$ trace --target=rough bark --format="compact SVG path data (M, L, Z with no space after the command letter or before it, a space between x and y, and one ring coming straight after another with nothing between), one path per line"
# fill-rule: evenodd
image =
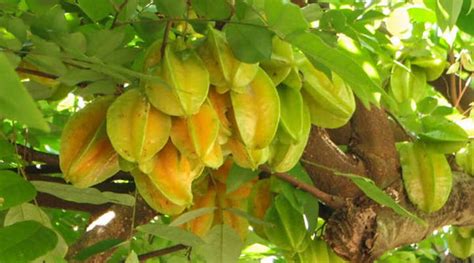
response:
M339 149L331 140L327 132L323 129L313 126L309 140L303 155L303 159L326 167L335 168L340 172L357 174L363 176L365 173L365 167L356 157L350 154L346 154ZM311 176L314 185L323 191L332 195L337 195L345 197L354 197L360 195L361 191L349 179L335 175L332 171L306 163L303 164L305 168Z
M446 225L474 225L474 178L461 173L456 173L452 194L443 208L435 213L428 214L418 210L410 202L403 187L399 159L395 146L396 141L409 139L396 123L390 121L383 109L373 108L369 110L358 103L358 107L350 123L339 129L327 131L313 126L310 139L303 156L306 161L305 167L317 187L330 194L348 197L345 208L335 209L328 219L325 234L325 238L336 253L352 262L372 262L385 252L400 246L421 241L437 229ZM334 170L345 173L352 173L368 177L372 179L401 205L411 211L428 223L423 226L408 218L396 214L392 209L381 206L366 197L347 179L333 174ZM349 145L349 150L345 153L340 150L334 142Z
M372 262L385 252L399 246L418 242L424 239L435 230L446 225L474 225L474 181L474 177L456 172L453 190L449 199L443 208L436 212L429 214L417 210L408 199L400 180L386 190L403 206L425 220L426 226L418 224L411 219L399 215L389 208L381 206L365 198L359 199L350 206L335 212L328 220L324 238L337 254L353 262Z
M374 107L370 109L366 109L359 100L357 103L357 108L351 120L353 129L350 147L351 151L355 153L363 162L366 168L366 175L374 181L378 187L385 188L400 178L400 167L398 155L395 146L395 140L388 117L383 109Z
M110 206L108 210L101 214L94 214L90 221L92 222L103 214L104 214L110 211L116 215L106 226L98 226L87 232L74 244L70 247L67 256L68 262L81 262L74 259L74 256L83 249L93 245L100 241L110 239L117 239L125 241L131 238L133 233L132 226L136 226L147 223L156 216L156 212L147 205L142 198L138 197L136 202L135 211L133 207L124 206L115 204ZM96 263L106 262L108 258L112 255L115 250L111 249L95 255L87 259L87 262L92 263L98 262Z

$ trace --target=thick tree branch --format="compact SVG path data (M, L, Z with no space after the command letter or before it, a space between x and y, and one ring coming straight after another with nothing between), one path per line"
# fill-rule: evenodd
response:
M419 225L411 219L398 215L389 208L383 207L364 197L352 205L338 211L332 215L328 222L324 237L336 253L353 262L372 262L385 252L399 246L418 242L424 239L435 230L446 225L474 225L474 181L474 177L460 173L455 173L453 189L447 202L441 210L430 214L419 211L411 204L407 197L400 180L387 189L401 205L413 212L426 221L427 225Z
M360 101L357 100L357 108L351 120L351 125L353 130L350 148L364 163L366 170L365 174L375 182L378 187L385 188L400 178L400 167L398 155L395 145L395 141L388 117L383 109L374 107L370 109L365 108Z
M83 249L93 245L102 240L113 239L126 240L130 239L133 232L132 225L132 221L134 221L134 225L139 225L147 223L156 216L156 212L148 206L144 200L140 197L136 199L135 212L135 217L133 217L133 207L124 206L115 204L111 205L109 209L100 214L95 214L91 219L91 223L103 214L111 212L114 216L110 222L104 226L98 226L87 232L74 244L70 248L67 256L68 262L80 262L74 259L75 255ZM87 259L87 262L92 263L99 263L106 262L108 258L112 255L115 249L111 249L95 255Z
M34 161L45 163L49 165L54 165L58 166L59 164L59 159L58 155L42 152L20 144L15 144L18 154L22 157L24 161L30 163Z
M339 149L331 140L327 132L323 129L313 126L308 143L306 147L302 158L313 163L317 163L324 167L329 167L341 172L355 174L363 176L365 173L365 168L362 162L350 154L346 154ZM332 171L303 163L315 186L325 192L332 195L337 195L345 197L354 197L360 195L361 191L347 178L335 175Z

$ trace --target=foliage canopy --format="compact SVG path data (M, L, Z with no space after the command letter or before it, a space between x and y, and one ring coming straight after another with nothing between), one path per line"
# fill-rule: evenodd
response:
M0 262L61 262L92 259L114 262L137 262L141 259L157 262L256 262L266 257L278 262L343 262L323 240L327 217L319 209L341 208L342 196L329 196L305 168L312 166L350 180L371 200L422 226L428 225L424 217L443 208L455 187L457 172L474 175L474 117L470 112L473 97L474 0L431 0L383 1L332 0L316 1L256 0L0 0ZM393 182L341 170L313 161L303 153L317 126L329 130L346 127L358 108L383 108L392 124L403 134L397 142L399 177L415 210L404 206L383 190ZM419 243L388 251L378 262L435 262L445 258L448 251L458 258L469 258L474 252L474 228L445 227ZM82 242L95 231L89 221L108 218L108 222L120 221L106 238ZM352 144L338 144L340 154L353 154Z

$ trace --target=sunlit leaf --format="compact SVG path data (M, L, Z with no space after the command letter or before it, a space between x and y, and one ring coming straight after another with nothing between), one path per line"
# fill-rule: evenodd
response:
M0 54L0 82L2 87L0 90L0 116L16 120L33 128L37 128L45 131L49 131L49 126L43 118L42 114L38 109L35 103L22 84L16 73L2 51ZM16 98L13 101L12 98Z
M56 246L58 240L56 234L51 230L39 223L34 221L23 221L0 229L0 259L4 262L8 263L25 262L29 262L45 254Z
M0 211L4 210L9 208L31 200L36 196L36 191L33 185L29 182L24 179L19 175L10 171L0 171L0 197L4 200L0 204Z

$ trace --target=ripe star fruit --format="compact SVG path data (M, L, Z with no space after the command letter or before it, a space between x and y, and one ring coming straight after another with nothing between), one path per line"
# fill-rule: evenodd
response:
M107 133L115 150L119 153L121 157L130 162L136 162L141 163L149 160L160 150L164 147L169 137L171 126L171 118L167 115L152 107L143 93L137 89L132 89L121 95L116 100L109 108L107 114Z
M266 212L272 203L273 197L270 190L271 184L270 178L267 178L257 181L253 187L249 197L248 210L249 214L263 221ZM251 225L256 233L263 238L267 238L264 232L264 225L257 223Z
M188 116L197 113L206 99L209 87L209 73L204 64L193 49L178 50L177 43L173 42L167 44L163 60L155 67L151 73L163 78L164 82L154 81L147 81L145 84L145 91L152 105L166 114L174 116ZM150 52L153 57L160 51ZM154 61L152 58L148 61Z
M171 139L173 143L178 149L182 153L188 156L196 158L200 158L203 163L209 167L213 168L217 168L221 166L223 162L223 155L221 147L218 141L219 125L219 120L217 115L212 106L205 102L198 113L185 118L175 118L173 121L173 125L171 131Z
M112 146L106 133L106 126L105 122L107 109L113 101L113 97L103 97L95 100L73 115L66 124L61 136L60 157L60 167L66 180L70 182L77 187L84 188L97 184L112 176L119 171L118 155Z
M151 170L148 175L151 181L161 192L164 196L174 203L180 206L188 206L192 204L193 196L191 189L192 183L202 172L204 168L203 164L200 161L191 159L180 153L174 145L169 141L162 150L155 155L151 162Z
M269 156L269 146L262 149L252 149L244 145L239 139L231 137L224 146L225 146L228 151L232 154L233 159L239 166L250 169L255 170L259 167L258 166L264 163L268 160Z
M452 173L448 162L444 154L431 151L421 142L405 142L397 144L397 148L400 155L400 160L402 168L402 173L404 185L409 197L410 201L423 211L430 213L441 209L448 199L452 188Z
M239 93L231 91L231 98L236 127L241 139L245 146L254 149L262 149L268 146L274 138L278 125L280 117L280 103L277 91L272 81L262 69L259 69L258 73L252 81L242 93Z
M134 178L135 183L138 191L147 203L151 207L156 211L163 214L170 215L177 215L182 213L186 207L175 204L163 195L161 191L153 184L148 176L137 169L131 172Z
M192 220L186 224L188 230L201 237L204 237L208 233L211 228L213 224L214 218L214 213L207 213L196 218ZM193 206L190 209L190 211L202 208L210 207L214 207L216 204L216 190L213 184L209 184L206 191L200 194L196 194Z

